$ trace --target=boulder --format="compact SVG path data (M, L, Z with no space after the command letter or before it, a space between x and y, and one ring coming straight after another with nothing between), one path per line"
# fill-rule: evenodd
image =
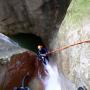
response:
M55 39L55 40L52 41L52 44L51 44L54 49L73 44L78 42L85 41L89 40L90 42L90 11L89 13L90 9L90 1L88 0L87 1L83 0L72 0L72 1L68 9L65 17L63 21ZM76 86L77 87L81 86L80 87L84 86L89 90L90 88L90 43L85 43L81 44L74 46L62 51L63 52L58 52L58 54L56 54L57 62L59 66L59 70L63 72L67 78L71 80ZM55 42L55 46L54 44Z
M26 51L26 52L21 53L13 55L12 57L11 55L10 61L5 64L7 65L2 65L1 67L3 68L0 68L0 90L13 90L14 87L20 87L23 79L26 74L27 76L27 72L30 77L29 82L37 77L39 77L40 74L43 78L45 75L44 68L42 62L38 60L38 59L35 53L34 53L30 51ZM29 84L28 82L27 86Z

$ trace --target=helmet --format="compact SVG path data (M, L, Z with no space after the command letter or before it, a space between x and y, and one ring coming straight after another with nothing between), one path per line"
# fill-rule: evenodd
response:
M37 48L40 49L44 46L41 45L38 45Z

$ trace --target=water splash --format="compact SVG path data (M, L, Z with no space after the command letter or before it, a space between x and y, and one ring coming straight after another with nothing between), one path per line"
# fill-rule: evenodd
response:
M45 84L45 90L61 90L61 87L59 81L59 74L56 67L54 65L53 69L49 64L46 66L46 68L48 71L48 77L46 77Z
M61 72L60 75L57 68L57 65L54 65L52 66L48 64L47 63L46 68L48 72L47 78L46 76L44 83L45 85L45 90L76 90L73 84L66 78L64 76Z
M1 33L0 34L0 43L2 41L3 42L7 42L7 44L19 47L18 43L17 43L5 35Z
M1 33L0 34L0 58L7 58L11 56L16 53L19 53L22 52L27 50L19 46L20 45L5 35Z

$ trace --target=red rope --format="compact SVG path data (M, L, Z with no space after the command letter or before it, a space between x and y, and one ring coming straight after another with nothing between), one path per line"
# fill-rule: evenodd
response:
M57 52L62 51L65 49L69 48L76 45L84 43L90 43L90 40L85 40L87 41L80 41L76 43L62 47L63 48L59 48L47 53L47 55Z

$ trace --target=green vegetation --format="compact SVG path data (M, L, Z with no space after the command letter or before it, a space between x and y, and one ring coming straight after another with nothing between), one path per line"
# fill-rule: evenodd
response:
M69 21L72 21L72 23L80 22L82 18L83 19L85 18L83 17L88 17L90 14L90 0L72 0L72 1L68 9L67 15L68 14L66 17Z

